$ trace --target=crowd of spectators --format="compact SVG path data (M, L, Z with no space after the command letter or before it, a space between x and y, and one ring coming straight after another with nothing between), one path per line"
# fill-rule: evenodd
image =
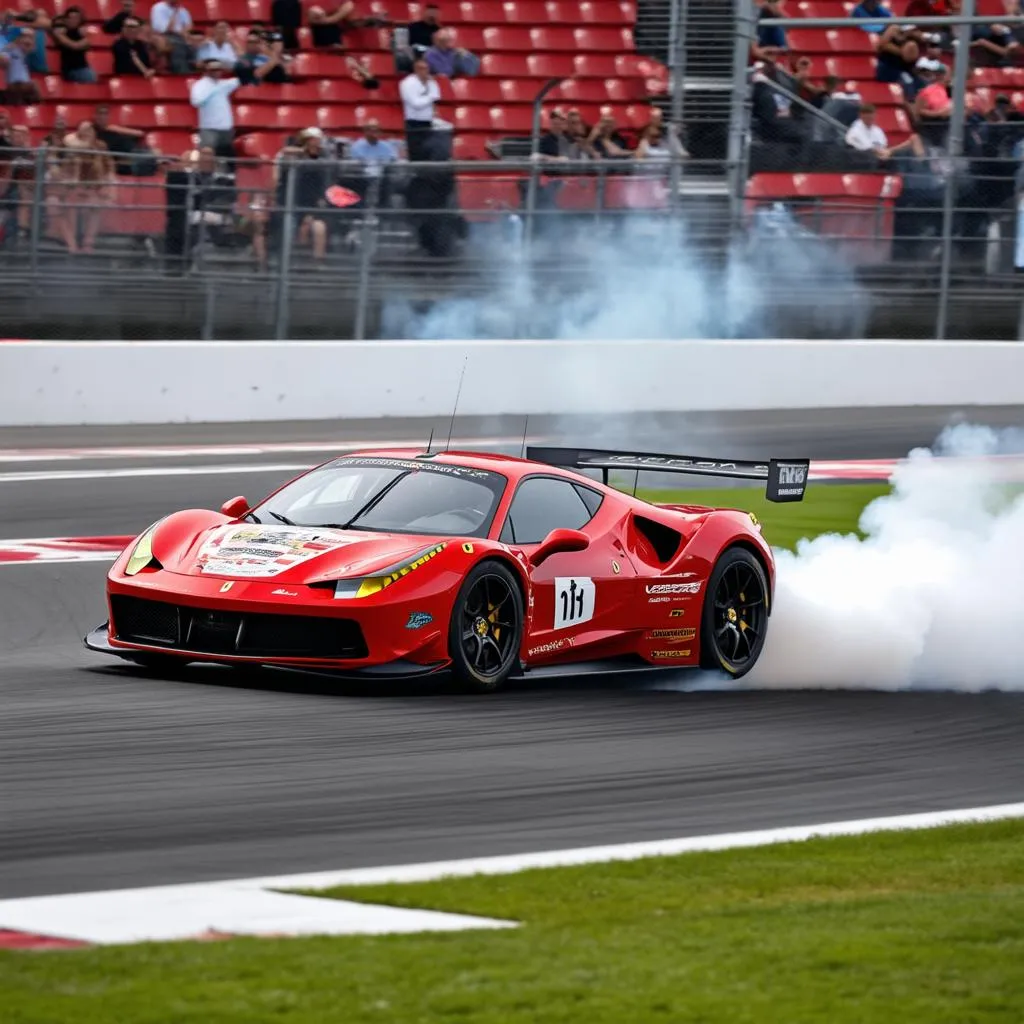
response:
M956 31L914 25L914 18L959 13L959 0L898 0L903 9L896 12L880 0L862 0L852 12L869 38L877 82L891 86L909 129L895 145L878 121L878 110L857 91L858 83L844 83L834 76L816 77L813 59L793 52L785 29L764 23L766 19L786 16L783 0L762 0L751 76L752 170L884 171L901 174L901 190L896 203L896 255L918 256L920 238L935 239L942 229L942 206L948 185L954 190L956 236L967 244L984 237L992 224L1011 212L1017 195L1024 196L1024 116L1005 93L997 93L990 102L972 91L966 94L962 157L949 159L948 144L953 111L952 81ZM1024 25L995 23L972 26L968 68L1024 66ZM1007 17L1021 15L1021 0L1003 0Z
M354 29L390 27L404 127L402 138L384 139L378 121L366 119L359 139L329 139L312 126L289 137L274 163L268 203L255 202L244 220L256 259L265 264L281 228L279 215L266 212L280 206L294 166L293 206L316 208L296 221L296 240L322 259L339 217L326 196L332 186L341 186L357 209L374 187L374 202L390 202L394 188L385 167L400 162L449 161L452 155L453 125L438 117L442 81L478 76L482 58L459 45L456 32L444 24L439 6L427 4L419 21L393 26L387 18L359 17L351 0L303 7L301 0L270 0L268 23L251 26L242 36L224 19L205 30L196 26L187 0L157 0L143 15L133 0L121 0L119 9L99 26L111 53L112 72L119 78L191 75L188 97L195 114L193 145L186 153L161 153L148 145L145 131L113 123L108 105L97 104L90 120L69 126L56 116L46 137L35 145L16 115L24 105L46 104L36 83L37 76L57 74L66 84L88 86L100 80L91 60L98 27L87 25L82 8L71 5L52 18L43 9L2 15L0 26L0 140L0 234L12 238L29 233L31 207L45 196L42 230L72 252L93 252L104 209L116 202L118 178L166 176L168 195L190 194L186 209L168 197L168 247L171 252L198 228L218 246L237 233L238 217L228 209L239 197L235 176L238 158L235 105L239 89L290 82L304 24L317 51L338 54L352 78L369 91L381 87L365 62L347 49L345 35ZM566 161L666 160L686 153L676 130L666 130L657 107L640 133L621 130L607 107L593 126L585 124L578 110L552 110L536 158L546 166ZM451 183L435 179L417 192L428 204L451 193ZM341 157L357 163L360 172L346 181L334 169ZM545 166L547 176L558 177L558 167Z

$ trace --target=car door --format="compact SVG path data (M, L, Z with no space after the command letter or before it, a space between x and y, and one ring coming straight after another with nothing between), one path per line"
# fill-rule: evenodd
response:
M532 660L571 655L576 658L590 647L595 657L618 652L606 649L615 645L626 604L630 600L636 573L620 541L616 513L602 493L561 477L534 475L521 480L511 502L499 539L522 550L528 557L554 528L579 529L590 536L590 545L584 551L555 553L531 571L533 606L527 609L526 656Z

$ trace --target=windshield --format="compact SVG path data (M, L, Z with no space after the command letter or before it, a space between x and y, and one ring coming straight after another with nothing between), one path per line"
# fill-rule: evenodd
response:
M507 480L500 474L465 467L400 460L398 459L338 460L293 482L255 508L250 516L260 523L345 528L412 534L486 536Z

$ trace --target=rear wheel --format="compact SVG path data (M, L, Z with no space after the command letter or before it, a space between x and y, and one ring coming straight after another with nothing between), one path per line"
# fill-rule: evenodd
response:
M449 632L449 647L452 675L461 686L476 692L490 692L498 689L507 679L517 664L523 629L523 603L517 582L512 572L497 561L485 561L476 566L467 576L454 603Z
M701 667L708 669L720 669L735 678L743 676L753 668L761 652L766 638L769 604L768 585L764 570L755 556L745 548L734 547L726 550L715 565L707 585L701 625Z

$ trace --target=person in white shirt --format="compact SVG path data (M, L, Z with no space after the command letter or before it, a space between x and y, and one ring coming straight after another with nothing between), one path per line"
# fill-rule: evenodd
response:
M173 73L185 74L189 72L189 49L186 37L193 24L191 14L181 5L180 0L161 0L152 7L150 14L150 24L155 35L157 44L167 56L169 70Z
M237 77L223 79L223 65L218 61L207 61L204 67L204 75L192 85L190 92L190 104L197 109L200 140L200 147L207 146L213 147L218 156L233 157L234 118L230 95L241 85Z
M846 144L859 151L866 152L874 152L880 159L885 160L889 158L890 154L886 133L876 124L876 107L872 104L862 104L859 109L859 117L849 128L845 137Z
M201 63L211 60L215 60L232 67L239 60L239 54L230 37L230 27L227 21L223 20L217 22L213 30L212 38L208 39L197 49L197 61Z
M426 61L421 57L414 62L413 71L401 81L399 89L402 102L406 133L408 159L413 161L426 159L434 118L434 106L440 99L440 87L432 76Z

